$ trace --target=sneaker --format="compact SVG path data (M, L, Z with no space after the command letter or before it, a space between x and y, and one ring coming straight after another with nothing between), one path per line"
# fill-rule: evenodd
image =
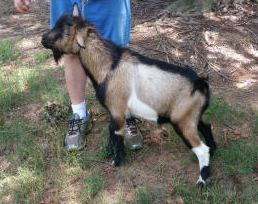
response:
M86 140L83 138L86 133L91 129L90 116L88 112L87 113L85 118L80 119L79 115L76 113L73 114L72 119L69 120L69 127L68 132L65 138L65 143L64 141L65 146L68 151L79 150L83 149L84 148L86 144Z
M129 144L132 150L139 149L143 147L143 138L141 133L137 127L136 122L134 118L129 118L131 119L126 119L126 125L124 133L124 135L126 143L130 143Z

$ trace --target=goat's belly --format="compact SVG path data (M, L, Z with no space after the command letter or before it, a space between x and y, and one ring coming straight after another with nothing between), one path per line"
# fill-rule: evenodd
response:
M135 94L132 94L128 101L128 108L127 113L132 114L130 115L138 116L145 119L150 121L154 121L157 122L158 116L157 112L149 106L141 101L142 100L139 100Z

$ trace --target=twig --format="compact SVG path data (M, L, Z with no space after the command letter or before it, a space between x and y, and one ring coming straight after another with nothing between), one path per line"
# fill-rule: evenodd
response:
M233 130L237 129L236 128L231 126L232 125L230 125L226 123L223 124Z
M251 30L249 28L245 28L246 30L253 34L256 38L258 41L258 36Z
M47 116L51 123L55 125L56 129L59 130L59 129L56 123L53 119L51 115L47 112L46 111Z
M201 56L212 69L220 76L231 81L233 81L232 79L227 76L227 75L216 68L215 65L214 65L207 60L206 57L205 57L197 50L195 46L193 46L189 41L190 46L195 50L195 52Z
M141 45L136 44L131 42L130 44L131 44L138 47L148 50L150 50L158 52L164 54L166 54L173 59L173 61L179 64L184 64L182 62L174 58L172 55L161 50L155 49Z

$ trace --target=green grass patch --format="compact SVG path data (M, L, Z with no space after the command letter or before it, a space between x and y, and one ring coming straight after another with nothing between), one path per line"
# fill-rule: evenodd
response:
M14 175L7 174L0 178L6 181L7 181L3 186L2 191L0 191L0 203L6 203L6 200L8 200L7 204L8 203L34 204L39 203L44 191L44 180L43 173L40 174L26 167L19 167Z
M39 51L34 54L34 61L36 65L39 65L46 62L47 58L49 58L51 54L51 51L49 50L45 51Z
M4 112L10 108L14 107L24 102L24 100L28 100L28 98L33 101L38 103L42 102L45 103L48 101L56 101L57 103L64 104L68 105L69 101L69 97L67 91L66 86L60 86L60 82L54 78L55 72L59 72L59 70L55 71L51 70L42 70L38 68L32 69L25 67L21 67L20 69L9 71L4 72L0 77L0 102L1 110Z
M3 112L7 110L8 108L13 107L20 103L24 96L23 92L25 91L26 87L26 80L31 73L29 70L23 71L19 69L20 70L7 71L2 74L0 74L0 105Z
M243 175L252 173L254 169L254 166L255 162L258 162L258 147L256 143L254 143L248 144L246 141L240 140L236 141L229 141L228 144L222 145L224 146L219 146L217 153L222 160L222 164L224 171L231 175L241 174Z
M95 156L99 159L106 159L107 155L106 154L106 150L108 143L109 137L109 133L107 128L105 127L104 127L99 135L97 142L97 146L95 152Z
M83 197L89 199L87 200L92 200L93 196L97 194L103 187L105 183L104 179L100 173L98 172L100 171L95 170L88 176L83 181L83 187L81 192L80 193L80 197L83 198Z
M0 134L0 142L4 147L3 148L15 153L14 155L9 157L12 162L12 168L16 169L19 167L24 166L37 172L42 172L44 169L44 158L45 160L44 151L40 147L35 137L43 136L44 135L43 131L43 127L39 129L27 123L21 118L16 115L13 119L12 123L9 123L4 126L4 130L7 132L4 135Z
M0 40L0 65L7 64L8 64L12 61L16 59L20 54L20 51L14 49L13 44L9 43L11 42L5 41L7 42L3 41Z
M167 197L167 194L165 188L161 187L149 188L151 187L146 186L145 187L141 187L136 190L135 193L135 200L130 203L133 204L156 204L161 203L165 201Z
M24 167L25 168L18 168L17 176L18 177L14 178L15 187L11 189L11 193L14 201L22 204L23 202L24 204L31 203L35 203L39 202L40 198L42 195L44 188L44 184L43 177L41 174L37 174L32 170L28 168Z
M253 111L253 118L249 119L251 120L251 124L253 128L253 134L258 135L258 111Z
M236 108L235 106L231 106L227 104L226 100L222 98L217 98L213 95L214 96L211 96L209 107L205 112L204 117L205 120L212 123L217 123L218 125L230 123L237 124L239 124L240 120L242 123L242 118L244 114L244 112L242 108Z
M254 183L248 186L243 186L244 190L244 192L242 193L236 192L235 189L231 188L227 186L222 186L217 183L215 183L212 185L206 186L203 188L197 188L196 185L190 185L185 182L180 182L179 186L175 186L174 191L172 194L174 196L181 196L184 202L184 204L222 204L220 203L227 204L249 204L253 203L257 201L258 193L258 188L256 184Z

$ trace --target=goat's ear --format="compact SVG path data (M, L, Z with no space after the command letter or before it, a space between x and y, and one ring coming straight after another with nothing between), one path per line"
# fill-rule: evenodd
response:
M84 49L85 49L85 46L82 34L78 33L76 36L77 43L79 46L80 47Z
M78 7L77 3L74 3L73 10L73 16L80 16Z

